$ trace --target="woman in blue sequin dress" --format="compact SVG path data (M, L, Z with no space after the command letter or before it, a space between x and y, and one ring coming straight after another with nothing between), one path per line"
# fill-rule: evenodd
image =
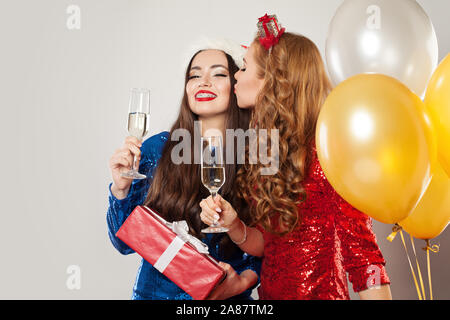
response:
M110 159L110 167L113 181L109 186L109 205L107 213L108 234L113 245L122 255L130 254L135 252L114 235L135 207L144 204L156 210L168 221L186 220L192 234L208 245L211 256L218 260L227 272L226 280L209 296L213 299L251 299L251 291L259 284L260 259L247 254L232 242L226 233L216 234L203 234L199 231L205 227L200 218L200 200L207 197L209 193L203 186L200 179L200 165L195 163L194 154L182 155L183 159L192 160L188 163L175 164L172 157L176 153L174 149L181 142L174 138L181 132L189 132L191 149L194 150L194 139L213 129L218 130L225 136L225 130L240 128L247 131L250 113L237 107L236 98L232 89L235 82L233 75L238 69L237 65L241 64L240 47L235 47L219 42L207 45L193 56L186 71L185 89L178 118L169 132L162 132L149 138L142 143L133 137L127 137L124 146L116 151ZM133 289L132 299L179 300L189 300L190 296L146 261L142 259ZM221 196L240 208L240 218L246 222L249 218L247 204L237 196L234 182L236 173L239 168L236 161L231 164L226 163L226 181L220 192ZM130 168L135 154L140 172L147 175L147 179L139 180L128 180L120 176L121 172ZM200 131L198 135L194 134L196 124L200 124Z

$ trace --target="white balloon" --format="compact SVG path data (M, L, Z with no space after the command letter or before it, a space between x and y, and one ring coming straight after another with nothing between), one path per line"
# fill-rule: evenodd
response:
M436 34L432 22L420 5L414 0L345 0L338 9L330 24L326 45L326 59L330 77L335 85L357 74L364 73L380 73L394 77L406 85L419 96L423 98L428 83L438 63L438 44Z

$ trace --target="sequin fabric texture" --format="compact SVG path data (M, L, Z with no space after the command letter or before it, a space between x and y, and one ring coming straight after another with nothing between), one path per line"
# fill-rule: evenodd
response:
M109 205L106 216L109 237L113 245L121 254L126 255L136 253L115 235L126 219L135 207L144 203L155 169L162 154L162 149L169 137L169 132L164 132L153 136L144 141L141 148L142 155L139 167L139 172L146 174L149 179L133 180L127 197L120 200L114 197L111 191L112 182L109 186ZM131 297L134 300L192 300L191 296L180 288L164 275L157 270L149 263L145 260L141 259ZM202 241L209 246L210 255L217 260L230 264L238 274L249 268L259 275L261 264L261 259L249 255L239 250L230 259L224 259L219 249L218 244L214 246L212 240L213 234L207 234ZM251 299L251 291L260 283L259 282L253 287L236 296L230 299Z
M297 225L293 231L283 236L279 236L259 228L263 233L265 242L263 263L261 273L261 285L258 291L260 299L292 300L296 299L301 300L322 299L333 300L350 299L347 283L347 273L356 293L374 285L390 284L390 281L385 269L385 261L377 244L375 235L372 230L372 219L353 207L337 194L327 180L318 160L315 144L311 147L312 161L307 175L303 182L307 195L306 200L298 206L302 223Z

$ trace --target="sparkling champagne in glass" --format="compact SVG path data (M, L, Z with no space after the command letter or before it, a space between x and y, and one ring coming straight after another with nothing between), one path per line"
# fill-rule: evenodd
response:
M222 136L212 136L210 137L201 137L201 144L202 148L201 157L201 179L203 184L210 192L213 198L214 199L218 192L225 182L225 167L223 159L223 153ZM205 233L218 233L227 232L228 229L217 224L217 222L211 226L201 231Z
M149 118L150 96L149 90L144 89L140 89L134 88L131 93L129 107L127 127L128 133L132 136L136 137L138 140L142 141L145 136L148 132ZM132 166L130 170L121 174L124 177L132 179L144 179L147 177L144 175L139 173L136 167L136 156L134 158Z

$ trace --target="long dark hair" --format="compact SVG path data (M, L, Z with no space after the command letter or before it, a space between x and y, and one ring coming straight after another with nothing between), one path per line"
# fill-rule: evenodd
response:
M190 229L190 233L199 238L205 237L200 230L205 227L200 218L201 209L199 205L200 201L209 196L209 191L201 184L200 165L194 163L194 155L191 151L191 164L175 164L171 159L172 150L180 141L173 141L169 138L163 149L161 158L155 172L153 181L144 204L154 209L164 218L170 222L181 220L186 220ZM232 164L226 163L225 168L226 180L219 193L234 207L243 221L249 223L249 213L246 201L237 195L237 188L235 184L235 178L239 167L237 163L236 141L234 141L234 160ZM239 108L233 90L235 82L234 75L238 68L230 55L225 54L228 62L229 75L231 86L225 128L247 130L250 118L250 111ZM194 150L194 121L198 121L198 116L192 112L189 105L185 89L181 104L180 111L177 119L170 130L170 137L176 129L184 128L189 132L191 137L191 150ZM226 235L220 243L221 252L227 256L231 255L237 248ZM187 83L192 62L199 51L192 58L187 68L185 76L185 88ZM218 241L215 236L213 242Z

